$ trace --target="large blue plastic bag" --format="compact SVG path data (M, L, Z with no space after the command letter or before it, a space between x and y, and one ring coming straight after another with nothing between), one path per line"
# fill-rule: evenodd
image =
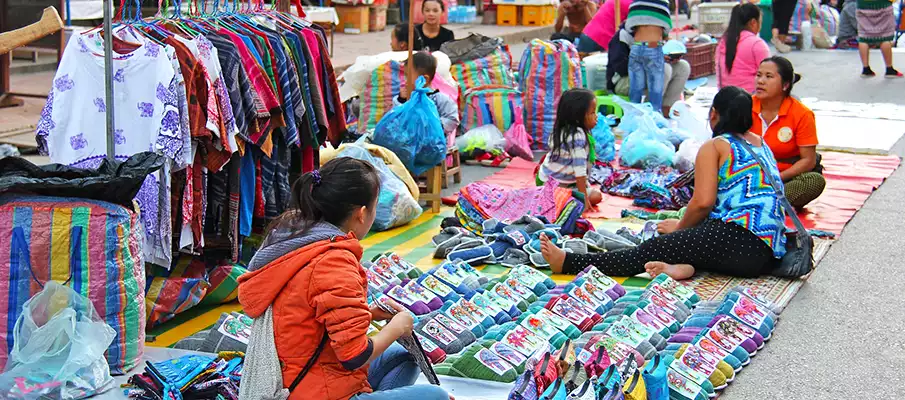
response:
M335 157L349 157L369 162L376 168L380 177L380 188L376 210L376 216L372 229L376 231L382 231L407 224L421 215L422 209L412 195L404 182L391 171L384 161L372 155L366 148L356 145L346 145Z
M92 396L112 388L113 382L104 354L117 333L96 313L91 302L70 288L51 281L45 284L44 288L23 305L23 311L16 321L14 331L14 343L4 372L0 377L0 399L78 399Z
M611 120L601 113L598 113L597 124L591 131L591 133L595 141L595 145L596 161L605 162L612 162L615 158L615 137L610 126Z
M620 151L620 162L622 166L646 169L661 166L672 166L675 155L675 147L668 141L668 134L657 126L653 119L648 116L641 116L638 128L624 139Z
M447 147L447 142L436 105L426 94L431 90L425 87L425 81L424 77L419 77L416 82L414 91L406 103L394 108L379 121L371 138L371 142L393 151L412 174L417 176L438 165L446 159Z

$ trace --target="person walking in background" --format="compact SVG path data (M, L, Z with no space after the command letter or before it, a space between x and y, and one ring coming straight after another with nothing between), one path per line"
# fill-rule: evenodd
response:
M580 54L585 55L596 52L607 51L609 44L616 32L616 18L615 1L611 0L607 0L602 6L585 28L580 37L577 49ZM620 17L619 26L623 23L628 15L629 10L632 0L622 0L620 3Z
M786 42L789 33L789 29L791 21L797 5L797 0L775 0L772 5L773 13L772 38L771 42L780 53L787 53L791 51L791 47Z
M574 43L577 38L579 38L585 28L595 15L598 9L596 2L588 0L563 0L558 7L557 17L554 26L554 33L551 37L551 40L555 40L560 39L569 41ZM568 26L564 26L565 20L568 20Z
M740 87L752 94L755 89L755 80L758 68L763 60L770 56L770 50L765 41L758 36L761 26L762 17L759 7L750 3L743 3L735 6L732 10L728 27L722 37L717 47L716 56L717 83L719 88L734 86Z
M886 66L885 77L890 78L902 78L903 74L898 71L893 67L892 46L896 31L896 20L893 9L893 3L888 0L857 0L858 46L863 68L861 73L862 77L869 78L876 76L869 63L869 51L871 46L879 45Z

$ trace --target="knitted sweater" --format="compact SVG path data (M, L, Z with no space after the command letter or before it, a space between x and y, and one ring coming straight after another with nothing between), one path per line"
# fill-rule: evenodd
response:
M658 26L663 28L666 33L672 29L672 23L668 1L664 0L633 0L629 10L625 25L630 32L633 32L637 26L648 25Z

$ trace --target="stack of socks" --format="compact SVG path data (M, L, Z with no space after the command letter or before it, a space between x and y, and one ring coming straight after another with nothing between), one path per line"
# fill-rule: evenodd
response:
M518 308L519 303L511 299L502 297L493 292L485 290L483 293L477 293L470 299L477 304L484 301L490 302L507 314L510 320L517 318L521 315L522 311ZM475 300L475 298L479 298L483 300ZM498 323L503 323L507 321L502 321Z
M594 357L594 353L598 348L602 348L606 350L606 354L610 359L610 363L621 364L630 358L634 358L634 362L638 365L644 364L645 356L627 344L621 342L600 332L586 332L575 342L577 347L581 349L578 359L586 363Z
M485 294L492 297L498 297L501 302L506 302L514 304L519 311L524 312L528 309L529 302L517 294L510 288L506 284L491 282L486 286Z
M534 314L538 317L543 319L549 322L571 339L578 339L582 334L581 330L569 321L561 316L554 313L548 309L543 307L545 305L536 303L529 307L528 313Z
M567 336L557 329L549 322L537 317L535 314L529 314L525 313L520 317L519 321L515 321L492 328L488 332L483 338L493 340L502 341L505 336L515 329L520 328L527 330L536 336L548 342L554 348L559 348L568 340Z
M484 289L494 291L501 295L506 295L519 300L524 301L527 305L537 301L537 297L534 293L533 290L515 279L510 278L500 282L496 282L492 280L486 285Z
M548 276L542 272L523 264L522 266L518 266L511 269L510 274L520 278L521 281L528 283L532 283L536 285L542 284L546 287L547 291L551 290L557 287L556 283Z
M447 354L455 354L460 352L468 345L474 342L476 338L472 332L458 324L453 323L451 327L445 325L435 318L441 312L435 311L433 313L420 317L414 328L415 332L428 339L435 344ZM443 319L448 322L448 319Z
M721 348L717 349L712 346L718 346L713 342L703 336L698 336L691 342L700 347L706 349L712 349L711 353L721 355L721 360L727 363L736 373L741 371L750 361L747 353L743 349L740 353L746 362L736 356L733 351L727 351ZM676 343L670 342L663 351L668 352L674 352L678 350L688 343Z
M660 353L663 358L674 358L670 365L670 369L686 377L691 381L702 387L706 392L708 397L716 397L716 390L721 390L726 387L725 375L717 368L715 363L710 363L698 353L688 354L688 358L682 359L685 354L686 347L682 352L678 352L674 355L666 352ZM698 362L694 368L689 366L689 362Z
M382 283L383 289L391 285L397 285L401 284L401 279L389 268L385 265L381 265L373 263L368 264L368 270L375 274L377 276L377 280Z
M669 389L669 398L672 400L707 400L711 397L716 395L710 382L705 380L704 382L707 388L703 387L681 373L670 367L666 370L666 377ZM671 366L674 360L671 356L662 356L661 362Z
M627 316L647 327L655 330L658 334L664 338L669 338L672 334L670 327L664 324L659 320L645 311L633 305L629 305L620 311L612 311L604 315L603 324L611 324L623 316Z
M475 291L475 288L470 286L466 281L466 277L458 274L457 269L452 263L446 262L433 268L421 276L418 280L420 284L428 276L432 276L444 284L451 288L457 293L462 296L469 297L473 295Z
M567 285L564 289L564 293L577 300L597 313L602 315L607 313L614 305L613 300L604 292L587 280L583 280L579 283L574 282Z
M402 287L407 291L415 296L415 298L422 300L427 304L431 311L437 310L444 304L444 300L431 291L427 289L416 281L414 280L406 279L402 281Z
M768 315L769 311L761 309L752 302L746 298L743 297L736 301L727 299L713 312L695 310L695 313L686 320L684 326L709 326L715 315L727 315L731 316L746 326L757 331L762 337L765 342L771 337L774 326L774 322Z
M494 255L493 253L493 249L481 240L473 240L468 242L463 242L451 249L445 258L449 261L453 261L462 260L472 265L481 265L486 263L492 261Z
M465 306L462 302L465 299L462 299L456 303L449 302L444 304L440 311L440 315L444 315L458 322L473 333L477 337L481 337L485 334L487 329L495 325L492 319L483 317L483 315L472 312L470 308Z
M396 275L400 280L416 278L421 275L421 271L394 253L390 252L391 253L379 254L372 259L372 263L390 271Z
M701 300L693 289L678 282L665 274L661 273L652 279L652 281L648 284L646 289L654 291L667 298L672 297L683 301L688 307L692 307Z
M512 321L511 315L507 312L511 308L504 309L496 302L490 299L483 293L477 293L468 300L489 315L497 325ZM518 312L519 316L522 313Z
M612 337L635 348L647 359L651 358L658 350L666 348L666 339L661 336L654 330L642 325L628 316L620 316L617 320L611 323L602 323L594 327L594 330L603 332Z
M531 277L524 275L515 275L510 273L501 277L501 281L511 287L530 302L536 301L537 297L542 296L548 292L549 290L543 282L539 282ZM532 300L528 300L532 296L534 296Z
M455 291L455 290L432 275L428 274L425 274L416 281L421 285L441 298L443 302L450 301L456 301L462 297Z
M460 354L452 356L448 356L446 361L434 366L435 372L442 375L453 376L508 383L514 382L518 375L513 365L486 347L478 345L473 345Z
M494 353L509 362L515 369L518 374L523 374L525 371L528 357L522 354L504 343L492 340L483 340L479 343L484 347L489 349Z
M665 350L660 354L673 356L676 359L681 359L687 351L690 351L689 356L701 363L701 359L709 358L711 366L713 361L719 360L715 363L715 368L708 377L715 390L721 390L734 380L735 372L731 365L720 359L714 354L699 347L689 344L682 344L677 350Z

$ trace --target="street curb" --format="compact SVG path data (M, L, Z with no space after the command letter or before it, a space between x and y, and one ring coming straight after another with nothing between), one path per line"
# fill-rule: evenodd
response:
M550 37L554 31L553 26L541 26L520 31L509 33L499 36L503 39L505 44L511 45L530 42L532 40L538 38L546 39ZM334 65L334 70L337 77L353 64L351 63L344 65ZM459 31L471 32L466 28L456 29ZM480 27L481 25L476 24L475 27ZM513 56L517 59L517 55ZM479 31L475 33L480 33Z

